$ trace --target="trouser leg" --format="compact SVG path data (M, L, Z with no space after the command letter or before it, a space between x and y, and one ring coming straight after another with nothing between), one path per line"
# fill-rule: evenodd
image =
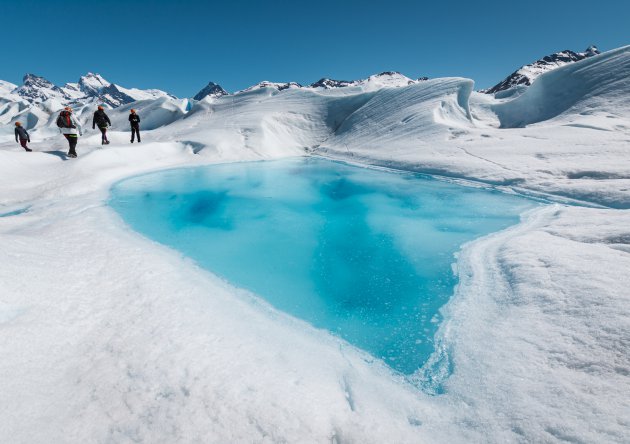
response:
M28 150L27 143L27 139L19 139L21 146L26 150Z
M106 137L107 128L105 127L99 127L100 130L102 134L102 142L104 143L108 142L107 135Z
M72 154L76 155L76 144L77 146L78 137L77 136L69 135L65 135L68 141L69 145L69 150L68 154Z

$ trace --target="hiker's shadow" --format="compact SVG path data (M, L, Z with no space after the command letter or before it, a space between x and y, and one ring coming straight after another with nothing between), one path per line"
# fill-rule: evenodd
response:
M68 160L68 157L65 152L61 151L43 151L43 153L50 154L56 156L60 158L64 161Z

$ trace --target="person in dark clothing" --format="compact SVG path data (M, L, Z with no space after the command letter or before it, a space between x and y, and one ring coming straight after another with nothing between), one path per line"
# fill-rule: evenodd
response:
M111 122L109 118L105 112L103 106L98 106L97 110L93 116L93 129L95 129L95 126L98 126L101 132L102 136L102 144L109 144L106 134L108 126L111 127Z
M68 105L59 115L56 122L61 132L67 140L69 144L69 148L68 157L73 158L77 158L76 147L78 140L78 136L82 136L82 131L81 126L77 119L72 114L72 110Z
M132 134L131 137L131 143L135 142L134 141L134 135L137 135L137 139L139 144L141 142L140 135L140 130L139 126L140 118L136 113L135 109L131 109L130 111L129 120L131 127Z
M15 122L15 138L17 143L19 138L19 142L24 149L28 152L29 152L33 151L31 149L27 147L27 142L31 143L30 142L30 137L27 131L22 127L21 122L17 121L19 122Z

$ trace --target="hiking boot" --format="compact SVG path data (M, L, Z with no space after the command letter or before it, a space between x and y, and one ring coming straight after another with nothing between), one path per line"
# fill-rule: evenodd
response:
M25 151L28 152L32 152L32 149L28 148L25 148Z
M75 153L68 153L67 156L71 158L76 158L77 156L77 154Z

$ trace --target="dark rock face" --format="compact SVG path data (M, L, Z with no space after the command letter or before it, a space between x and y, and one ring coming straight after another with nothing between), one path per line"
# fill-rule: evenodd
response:
M535 62L520 68L505 79L489 89L480 91L484 93L492 94L512 88L519 85L530 86L537 77L545 72L552 70L567 64L577 62L586 58L594 56L600 53L596 46L591 46L583 52L576 53L570 50L566 50L543 57Z
M193 98L195 100L200 100L207 96L216 97L220 97L228 94L228 92L224 90L221 86L213 82L209 82L208 85L198 92Z
M310 88L321 88L328 89L344 87L350 86L356 83L354 81L338 80L331 79L323 78L309 85Z

